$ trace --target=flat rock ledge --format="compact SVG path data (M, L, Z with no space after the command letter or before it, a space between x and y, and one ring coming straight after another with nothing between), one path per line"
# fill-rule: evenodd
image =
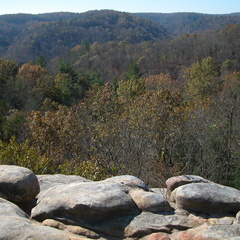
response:
M44 239L51 240L71 240L90 239L109 240L128 239L157 240L188 240L192 239L203 240L236 240L240 239L240 190L214 183L201 177L192 175L174 176L166 181L166 188L150 188L141 180L131 175L118 176L99 181L91 181L79 176L73 176L57 174L53 175L36 175L28 169L16 166L0 165L0 240L40 240Z

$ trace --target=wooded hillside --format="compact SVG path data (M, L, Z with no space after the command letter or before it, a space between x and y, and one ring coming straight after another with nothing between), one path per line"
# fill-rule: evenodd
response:
M126 41L132 44L143 42L157 42L180 36L184 34L201 33L208 31L217 31L227 26L227 25L240 23L240 14L214 15L191 13L175 13L171 14L151 13L138 13L134 14L105 10L100 11L92 11L84 13L53 13L33 15L27 14L0 15L0 57L15 59L20 62L26 62L29 60L36 60L37 56L42 55L49 60L65 53L68 49L87 42L90 44L97 42L102 44L111 41Z
M216 182L239 187L240 159L240 75L240 30L239 15L205 15L192 13L167 15L164 21L162 14L134 14L111 11L93 11L82 14L70 13L59 13L36 15L6 15L0 16L0 136L0 163L25 166L37 173L57 173L76 174L97 180L113 175L130 174L137 176L153 186L165 181L170 176L182 174L196 174ZM178 31L185 23L184 34ZM172 28L166 26L172 17ZM152 18L147 20L141 16Z

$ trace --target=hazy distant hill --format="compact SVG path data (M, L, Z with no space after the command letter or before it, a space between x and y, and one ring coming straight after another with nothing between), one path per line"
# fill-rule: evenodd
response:
M240 13L225 14L217 15L208 14L194 13L167 13L169 14L161 13L137 13L132 15L136 16L146 18L154 21L166 28L169 33L173 36L177 36L181 35L185 33L201 33L208 30L217 30L222 28L228 25L233 24L240 23Z
M94 42L105 43L111 41L127 41L131 43L136 43L144 41L156 41L168 39L170 38L166 30L158 24L148 19L139 17L126 13L105 10L103 11L92 11L80 14L68 13L58 13L34 15L25 14L9 15L0 16L0 56L13 57L18 60L26 61L30 57L44 55L50 58L64 53L67 49L86 42L90 44Z
M35 59L40 55L44 55L48 60L61 55L71 48L81 44L90 44L94 42L105 43L111 41L126 41L133 44L148 41L162 41L187 33L201 33L207 30L218 30L230 24L240 23L240 13L236 13L223 15L212 15L196 13L174 13L170 14L156 13L127 13L109 10L103 10L99 11L91 11L83 13L72 13L66 12L39 14L35 15L29 14L0 15L0 58L13 58L20 62L24 62L30 59Z

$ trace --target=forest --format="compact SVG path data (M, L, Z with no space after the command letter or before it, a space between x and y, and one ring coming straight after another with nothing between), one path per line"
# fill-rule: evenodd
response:
M0 164L11 164L28 167L38 174L76 174L96 181L114 175L130 174L142 179L152 187L164 185L165 180L172 176L182 174L192 174L199 175L215 182L240 188L240 14L214 15L191 13L162 14L154 13L144 13L134 14L106 10L81 13L58 13L34 15L26 14L0 15Z

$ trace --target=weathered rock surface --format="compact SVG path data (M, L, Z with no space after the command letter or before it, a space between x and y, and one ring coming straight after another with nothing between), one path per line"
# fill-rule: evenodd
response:
M66 225L58 221L56 221L52 219L47 219L42 222L42 225L52 227L57 229L62 230L69 232L73 234L79 235L87 237L94 239L96 239L100 238L100 235L88 229L77 226L71 225Z
M69 184L75 182L91 182L91 180L86 180L88 179L79 176L73 175L72 175L55 174L51 175L37 175L38 180L40 185L40 188L41 192L42 192L49 189L49 188L56 187L56 186Z
M167 182L168 190L159 188L151 189L141 180L133 176L128 175L113 177L102 181L94 182L78 176L67 176L59 174L53 175L41 175L35 176L29 169L2 165L0 171L0 240L18 240L27 239L38 240L42 239L53 240L81 240L85 239L116 240L124 239L129 240L184 240L240 240L240 191L235 189L217 184L197 176L188 175L171 178ZM30 220L29 215L19 208L28 205L32 220ZM170 194L167 198L166 190ZM41 189L39 194L39 182ZM37 200L35 205L35 196Z
M66 234L61 231L52 228L39 225L33 223L31 220L20 217L7 216L3 216L0 220L0 239L3 240L36 240L48 239L49 240L70 240L70 238Z
M193 239L202 240L224 240L224 239L228 240L232 238L239 237L240 235L240 225L230 225L232 226L224 225L215 225L213 226L203 225L197 228L191 229L187 231L180 234L179 237L180 240L195 240Z
M165 199L166 199L166 197L167 189L165 188L151 188L151 191L161 196Z
M173 190L178 187L184 185L192 183L210 183L210 181L199 176L193 175L183 175L181 176L177 176L169 178L166 182L167 192L168 195L170 195Z
M149 191L149 188L146 183L139 179L139 178L129 175L121 175L123 176L119 176L108 178L105 180L103 181L108 182L112 182L122 184L126 186L128 186L132 188L138 188L142 189L146 191Z
M26 202L33 200L36 197L40 190L38 180L35 174L34 174L28 169L21 167L4 165L0 165L0 197L1 197L15 203Z
M28 215L22 210L17 206L14 204L2 198L0 198L0 217L6 216L11 217L17 217L28 218Z
M57 239L62 240L69 240L68 236L64 233L64 234L60 231L56 231L56 230L48 227L44 227L38 224L36 224L28 219L28 215L16 205L4 199L0 198L0 240L15 240L19 239L23 240L26 239L33 240L48 239L53 240Z
M32 209L32 217L37 220L42 221L46 219L51 219L60 220L73 223L81 226L85 224L85 222L95 222L115 214L136 213L139 211L131 197L128 194L127 190L124 185L110 182L108 184L103 181L99 182L71 183L71 184L54 187L44 192L38 199L37 206Z
M142 238L140 239L143 240L171 240L168 234L160 232L158 233L153 233Z
M211 225L232 225L234 222L234 218L232 217L220 217L216 218L209 218L208 221Z
M202 183L191 183L193 184L184 185L179 187L172 192L170 199L176 203L177 208L184 209L188 211L200 212L205 213L235 213L235 214L239 211L240 207L240 191L236 189L230 187L224 186L214 183L208 183L210 184Z
M129 194L136 204L141 211L154 212L162 212L171 211L171 208L168 201L161 195L158 194L154 192L148 192L141 189L134 189L130 191Z
M145 235L153 233L158 231L163 232L171 233L173 229L181 229L183 230L199 226L205 222L205 220L196 218L192 218L192 219L185 216L179 216L172 214L160 214L145 212L144 212L137 216L136 216L126 228L125 231L125 236L133 237L137 237L139 238L144 236Z
M240 211L239 211L236 216L236 224L240 224Z

